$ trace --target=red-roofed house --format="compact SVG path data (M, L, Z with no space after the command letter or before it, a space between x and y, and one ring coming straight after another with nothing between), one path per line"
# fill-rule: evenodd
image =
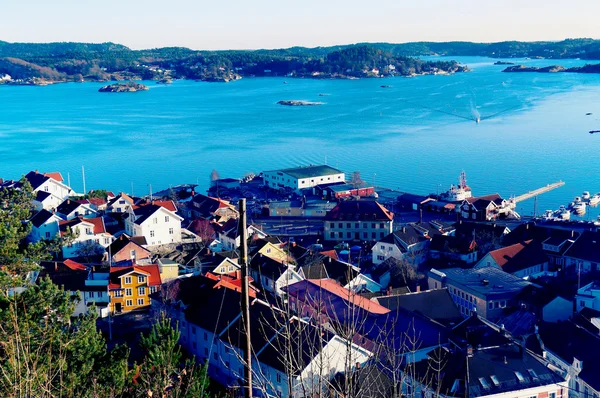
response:
M224 275L207 272L204 277L218 282L214 287L216 289L223 287L236 291L241 293L241 288L242 280L240 275L240 271L235 271L230 274ZM251 298L256 298L256 293L261 291L251 284L255 280L251 277L249 277L249 294Z
M505 206L505 201L501 198L499 194L494 194L478 197L471 197L464 200L461 205L460 208L461 217L467 219L483 221L489 221L498 218L499 212L500 209Z
M110 301L109 308L112 313L123 313L147 307L151 304L149 295L159 290L161 286L161 280L159 268L156 264L142 266L138 265L127 267L114 267L110 269L108 286Z
M545 253L541 244L537 241L530 240L519 243L489 252L475 265L475 269L486 267L496 267L515 276L523 278L548 270L549 258Z
M37 210L43 209L50 210L57 207L61 203L70 196L74 192L62 181L64 181L60 173L55 172L42 174L36 171L32 171L25 175L25 177L31 185L36 196L36 200L34 200L34 205Z
M60 221L59 226L60 235L65 236L69 230L76 234L73 242L62 248L63 256L65 258L77 257L81 255L80 251L87 246L96 246L98 250L98 254L102 254L105 250L112 242L114 238L108 231L107 233L103 218L87 218L79 217L72 220Z

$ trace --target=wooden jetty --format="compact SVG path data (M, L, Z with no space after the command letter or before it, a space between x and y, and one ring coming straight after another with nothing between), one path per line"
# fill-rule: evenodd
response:
M566 184L562 180L557 182L553 183L537 189L518 196L514 198L514 202L516 203L530 199L535 197L539 195L561 187Z

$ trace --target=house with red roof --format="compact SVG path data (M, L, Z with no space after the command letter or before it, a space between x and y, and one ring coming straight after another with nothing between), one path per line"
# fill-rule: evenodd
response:
M495 250L488 253L475 265L475 269L486 267L495 267L501 269L506 272L518 277L525 278L532 275L548 271L549 259L544 251L541 243L534 240L529 240Z
M109 305L109 310L113 313L123 313L144 308L149 307L151 303L149 295L159 290L162 283L159 268L155 263L150 265L137 265L126 267L114 267L110 268L108 279L108 290L110 298Z
M33 202L34 207L38 210L44 209L51 210L55 208L66 199L70 196L74 194L73 190L65 184L62 176L59 172L41 173L37 171L32 171L25 175L25 177L31 185L36 196ZM13 185L18 188L21 184L16 181Z
M81 257L83 251L89 254L91 248L95 248L98 254L103 254L106 248L113 242L114 238L106 229L103 218L99 217L95 218L84 218L80 216L74 219L61 221L58 223L60 236L64 237L70 232L75 235L74 240L62 248L63 258Z
M196 194L190 202L190 206L189 210L191 214L192 218L200 218L219 223L223 223L232 218L237 218L239 214L235 206L234 206L227 201L219 198L210 197L202 194Z

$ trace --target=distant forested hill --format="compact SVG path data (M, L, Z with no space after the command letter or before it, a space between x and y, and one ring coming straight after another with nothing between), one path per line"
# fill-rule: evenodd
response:
M425 55L463 56L467 55L503 58L524 57L600 59L600 41L589 39L570 39L558 42L511 42L489 43L451 42L442 43L420 42L398 44L388 43L364 43L317 48L294 47L286 49L234 51L198 51L180 47L172 47L142 50L132 50L125 46L113 43L92 44L67 42L61 43L10 43L0 41L0 74L9 74L14 79L40 78L55 81L102 80L184 78L217 81L227 81L242 76L267 76L271 75L322 78L371 77L447 72L452 73L466 70L455 62L423 61L416 58Z

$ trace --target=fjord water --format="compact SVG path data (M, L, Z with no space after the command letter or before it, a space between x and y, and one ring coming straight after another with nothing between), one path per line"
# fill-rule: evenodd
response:
M248 78L228 84L177 81L168 86L145 82L151 88L147 92L119 94L98 93L99 83L74 83L37 87L0 86L0 178L16 178L31 170L69 172L73 188L82 191L81 166L85 166L87 188L103 188L130 192L133 181L135 194L146 194L151 183L155 191L175 184L199 182L201 188L207 187L210 171L214 168L223 176L234 177L269 169L327 162L349 173L360 169L363 179L381 186L424 194L447 188L464 169L476 196L497 192L504 196L516 195L561 179L567 185L540 197L538 210L555 209L585 191L600 192L599 163L600 135L590 135L587 131L600 128L600 75L572 74L502 73L503 66L493 65L494 59L475 57L451 57L469 66L473 72L446 76L422 76L411 78L344 80L319 80L284 78ZM586 64L579 60L510 60L528 65L543 66L558 63L566 67ZM321 107L290 107L277 105L277 100L296 99L325 102ZM530 215L534 201L521 203L517 210ZM472 120L478 113L482 120L478 125Z

